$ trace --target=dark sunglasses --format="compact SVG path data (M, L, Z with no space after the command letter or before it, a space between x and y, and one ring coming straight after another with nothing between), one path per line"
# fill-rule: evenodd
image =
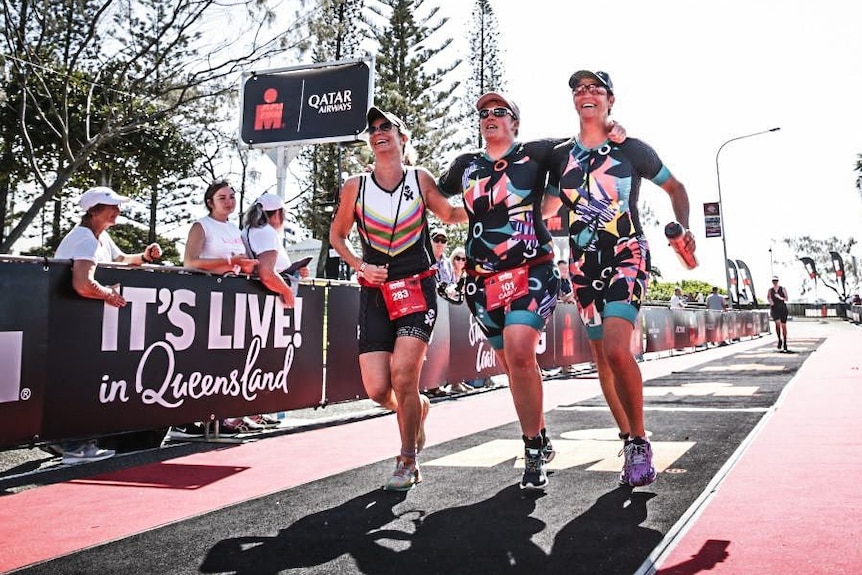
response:
M480 119L487 119L491 115L498 118L510 115L515 119L513 112L507 108L503 107L496 107L494 108L488 108L479 110L479 115Z
M393 124L387 121L383 122L377 126L370 126L367 128L367 132L370 136L379 131L382 132L389 132L393 129Z
M433 242L436 243L446 244L447 242L447 238L439 236L432 239Z
M466 257L462 256L454 256L454 260L461 261L466 261Z

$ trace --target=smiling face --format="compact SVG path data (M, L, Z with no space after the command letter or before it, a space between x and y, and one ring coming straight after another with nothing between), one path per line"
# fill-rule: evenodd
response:
M402 153L407 140L407 136L401 133L398 128L387 119L381 117L372 121L368 130L368 143L375 155L389 153Z
M599 82L593 78L583 78L578 83L573 90L573 100L577 112L582 119L606 119L610 112L616 98Z
M489 143L513 143L516 137L519 125L519 121L515 119L510 110L509 113L499 117L490 112L485 119L479 118L481 134L484 140ZM497 99L493 99L483 103L483 109L492 110L496 108L502 108L509 109L506 103Z

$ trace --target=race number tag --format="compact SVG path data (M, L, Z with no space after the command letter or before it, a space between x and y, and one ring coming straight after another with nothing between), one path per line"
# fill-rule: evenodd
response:
M506 270L498 273L485 280L484 285L486 297L486 306L488 310L493 310L503 306L509 305L513 301L529 293L528 282L528 266L523 266L510 270Z
M420 277L416 275L408 278L386 282L381 287L390 320L394 320L409 314L427 311L427 302L423 292Z

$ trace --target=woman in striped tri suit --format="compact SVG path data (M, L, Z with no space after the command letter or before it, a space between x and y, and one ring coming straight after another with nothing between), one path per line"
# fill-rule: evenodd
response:
M374 168L371 172L352 176L345 181L340 191L338 206L330 230L330 244L348 265L357 270L361 286L359 317L359 360L364 388L371 399L396 412L402 448L396 459L396 469L383 488L389 490L408 490L422 480L417 457L425 443L424 422L430 408L430 401L419 393L420 373L436 318L436 279L426 210L430 209L445 223L467 222L465 209L451 205L440 193L433 177L425 168L409 166L410 134L403 121L391 113L372 107L367 114L367 141L375 156ZM347 238L355 225L359 233L362 255L355 254Z

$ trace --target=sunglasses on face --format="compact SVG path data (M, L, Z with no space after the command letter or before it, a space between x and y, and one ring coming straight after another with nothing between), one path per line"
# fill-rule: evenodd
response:
M479 111L479 115L480 119L487 119L491 115L499 118L510 114L513 118L515 117L512 111L507 108L503 107L496 107L494 108L489 108L483 109Z
M366 132L370 135L372 135L379 131L380 132L389 132L393 129L393 124L387 121L383 122L377 126L369 126Z
M444 237L439 237L439 236L431 240L435 243L445 244L447 243L447 239Z
M607 89L603 86L596 84L586 84L582 85L578 85L573 91L575 95L582 95L588 93L592 95L599 94L603 94L607 93Z
M466 261L466 257L462 256L454 256L454 260L459 261Z

